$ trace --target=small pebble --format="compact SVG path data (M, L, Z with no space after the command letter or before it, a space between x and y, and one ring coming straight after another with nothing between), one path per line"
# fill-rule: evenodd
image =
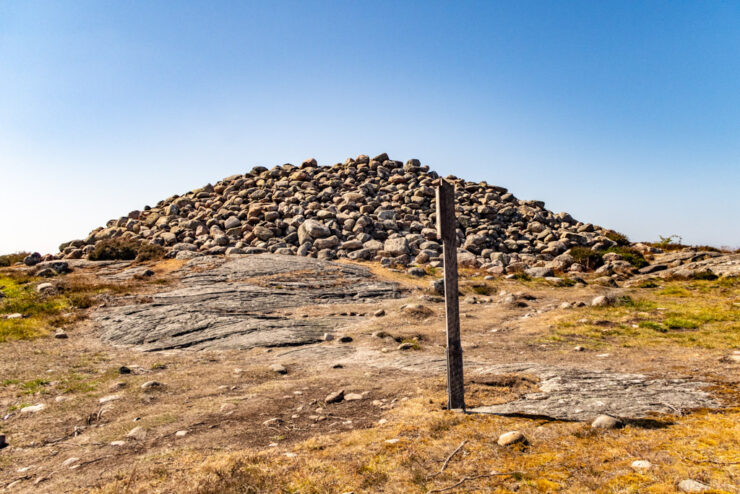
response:
M151 390L161 388L165 385L157 381L147 381L141 385L141 389L144 390Z
M592 428L609 429L614 429L619 427L623 425L622 421L614 417L604 414L599 416L592 422L591 426Z
M275 363L277 364L272 364L270 367L271 371L282 375L287 374L287 370L283 365L279 364Z
M328 404L341 402L344 398L344 390L341 390L331 393L326 397L324 401Z
M36 413L41 411L44 410L45 406L44 404L38 404L30 406L26 407L20 409L21 413Z
M687 493L699 493L707 491L711 489L710 486L692 479L686 479L681 481L678 485L678 489L682 492Z
M131 429L127 435L129 437L139 441L143 440L146 438L147 432L146 430L139 426L136 427L132 429Z

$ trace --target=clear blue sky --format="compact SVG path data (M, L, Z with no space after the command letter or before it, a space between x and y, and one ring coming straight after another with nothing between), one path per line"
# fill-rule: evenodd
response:
M54 251L59 242L80 237L106 220L258 165L270 166L315 157L325 165L359 154L389 153L393 159L417 158L440 172L508 187L519 198L545 200L548 208L627 233L632 240L655 240L660 235L679 234L689 243L740 246L740 2L517 1L455 2L266 1L262 2L84 1L5 1L0 6L0 252L27 250Z

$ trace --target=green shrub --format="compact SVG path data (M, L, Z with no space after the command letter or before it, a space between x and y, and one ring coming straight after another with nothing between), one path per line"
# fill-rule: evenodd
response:
M627 236L618 232L611 230L604 235L609 239L615 242L620 246L627 246L631 244Z
M711 271L710 270L706 270L704 271L698 272L693 274L691 278L695 280L704 280L711 281L715 280L719 277Z
M656 288L660 286L658 282L654 279L652 278L642 282L637 286L640 288Z
M686 247L682 245L682 238L677 235L671 235L666 237L659 235L660 240L651 244L654 248L655 247L659 248L665 251L671 251L680 250ZM675 241L678 240L678 242Z
M25 252L18 252L16 253L8 254L0 256L0 267L7 267L12 265L18 262L22 262L24 258L31 253Z
M584 247L574 247L570 249L570 254L576 262L584 266L585 269L589 270L593 270L603 265L603 254L592 249Z
M693 320L685 318L675 317L666 318L664 322L667 327L671 329L695 329L699 327L699 323Z
M666 327L661 324L657 322L651 321L642 321L639 323L639 327L649 329L663 333L667 332L668 331Z
M648 265L649 263L640 252L633 248L620 246L608 248L606 252L612 252L618 254L623 257L624 260L628 262L633 266L639 269Z

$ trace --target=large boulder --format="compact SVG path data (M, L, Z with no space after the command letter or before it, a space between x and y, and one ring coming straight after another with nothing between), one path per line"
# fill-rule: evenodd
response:
M303 244L304 242L327 237L331 235L331 230L325 225L319 221L311 219L309 219L300 224L298 231L299 244Z
M386 253L392 256L400 256L408 253L409 251L408 241L404 237L398 238L391 238L385 241L383 249Z

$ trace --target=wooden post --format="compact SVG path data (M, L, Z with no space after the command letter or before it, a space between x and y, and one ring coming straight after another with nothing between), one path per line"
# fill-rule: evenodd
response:
M437 226L438 234L443 244L444 282L447 336L447 369L448 409L465 409L464 395L463 364L460 329L458 289L456 217L455 215L454 186L444 179L440 179L440 184L436 191L437 215Z

